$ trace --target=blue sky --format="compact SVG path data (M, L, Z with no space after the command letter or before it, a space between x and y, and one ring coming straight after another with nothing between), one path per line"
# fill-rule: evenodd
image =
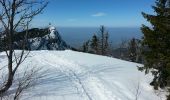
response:
M108 27L140 27L142 23L143 24L148 24L141 14L142 11L148 13L153 13L153 11L150 5L154 5L155 0L50 0L50 2L46 9L44 10L43 14L37 16L34 20L32 25L35 26L46 26L50 23L58 27L97 27L101 25L104 25Z

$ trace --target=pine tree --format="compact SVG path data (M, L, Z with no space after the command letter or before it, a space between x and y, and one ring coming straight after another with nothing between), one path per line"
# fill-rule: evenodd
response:
M94 34L92 38L91 43L90 45L92 50L93 50L95 54L98 54L99 53L98 48L99 50L99 41L98 37Z
M106 56L109 52L109 45L110 47L109 40L109 33L107 32L106 31L105 35L104 48L104 52Z
M103 26L101 26L99 33L100 41L100 45L101 55L104 55L104 48L105 50L104 46L105 36L104 37L105 33L105 27Z
M97 54L101 55L105 55L109 54L109 50L110 46L109 41L109 34L110 33L106 32L104 25L103 27L102 25L97 35L95 33L92 38L83 44L82 48L83 50L81 51L85 52Z
M109 47L109 41L108 43L109 39L108 41L109 37L109 33L107 32L106 31L105 27L103 26L101 26L99 32L98 31L99 43L99 50L101 55L106 55L107 52Z
M136 39L134 38L132 38L129 43L128 50L129 51L129 55L128 55L130 59L132 62L136 62L137 52L137 46Z
M142 13L144 17L145 18L146 18L148 22L150 22L152 26L150 27L143 25L141 29L144 35L143 39L143 43L142 43L145 48L143 51L145 62L145 72L148 73L149 71L149 69L157 69L151 72L154 76L154 78L152 82L151 81L151 85L153 85L155 89L158 89L158 87L164 88L165 86L169 86L170 84L170 0L157 0L155 6L153 6L154 12L155 10L156 15L152 15L144 13Z
M3 42L1 36L0 37L0 52L3 51L3 47L2 49L3 45Z
M84 49L81 51L85 52L89 52L89 41L90 43L89 39L87 42L83 43L82 49Z

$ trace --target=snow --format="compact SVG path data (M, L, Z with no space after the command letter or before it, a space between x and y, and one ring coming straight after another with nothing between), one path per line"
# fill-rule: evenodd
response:
M165 100L165 93L161 91L155 91L149 84L153 78L151 74L146 75L142 72L138 71L137 66L143 66L143 65L122 60L108 57L90 54L72 51L71 50L59 51L51 51L44 50L40 51L31 51L28 58L23 62L19 70L21 72L29 66L35 66L39 68L43 68L45 76L40 81L39 79L39 84L35 87L29 90L22 95L21 100ZM4 58L5 53L0 53L0 64L5 66L6 60L5 56Z
M56 28L51 26L49 29L50 31L50 37L54 39L56 37L55 32L56 32Z
M48 28L48 34L42 37L38 37L29 39L28 42L28 48L30 48L32 50L62 50L71 49L71 48L62 38L59 33L56 29L55 27L51 26ZM19 46L19 43L18 44Z

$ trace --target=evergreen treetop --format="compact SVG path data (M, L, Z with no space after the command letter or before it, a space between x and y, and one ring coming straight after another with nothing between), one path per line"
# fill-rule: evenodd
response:
M147 14L142 12L142 14L147 21L150 22L151 26L151 27L144 25L142 25L141 29L144 35L143 39L143 43L142 43L144 47L143 52L145 60L145 70L147 74L151 68L155 69L157 70L152 71L152 73L154 76L154 78L152 82L151 81L151 85L153 85L155 89L159 89L157 88L160 87L162 88L168 85L170 85L170 0L157 0L156 3L156 5L152 7L154 10L156 14L154 15Z

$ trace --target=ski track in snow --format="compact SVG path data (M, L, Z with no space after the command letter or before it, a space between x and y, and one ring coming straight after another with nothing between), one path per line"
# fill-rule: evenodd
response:
M34 51L30 53L28 58L22 63L20 71L22 72L28 66L34 66L38 68L43 68L43 70L45 77L38 81L40 83L33 89L31 89L26 92L21 100L135 100L136 88L138 85L138 81L140 84L140 90L141 92L139 96L138 100L165 100L165 93L161 92L160 95L155 94L152 87L148 85L152 79L152 75L147 75L147 77L144 73L137 71L136 67L138 64L117 59L95 55L94 55L67 50L65 51L51 51ZM8 59L4 55L6 53L0 53L0 65L6 65Z
M53 54L51 54L51 58L49 59L55 59L55 61L50 60L48 59L49 55L46 58L44 54L41 58L41 62L47 63L47 64L56 68L62 72L62 73L67 75L73 83L74 84L75 84L78 90L78 94L79 92L81 96L84 97L85 100L122 100L120 99L114 95L113 95L112 91L109 90L109 88L105 87L101 80L96 76L92 73L88 72L89 71L80 65L70 60L68 60L64 58L57 56ZM79 76L86 71L86 75L85 79Z

